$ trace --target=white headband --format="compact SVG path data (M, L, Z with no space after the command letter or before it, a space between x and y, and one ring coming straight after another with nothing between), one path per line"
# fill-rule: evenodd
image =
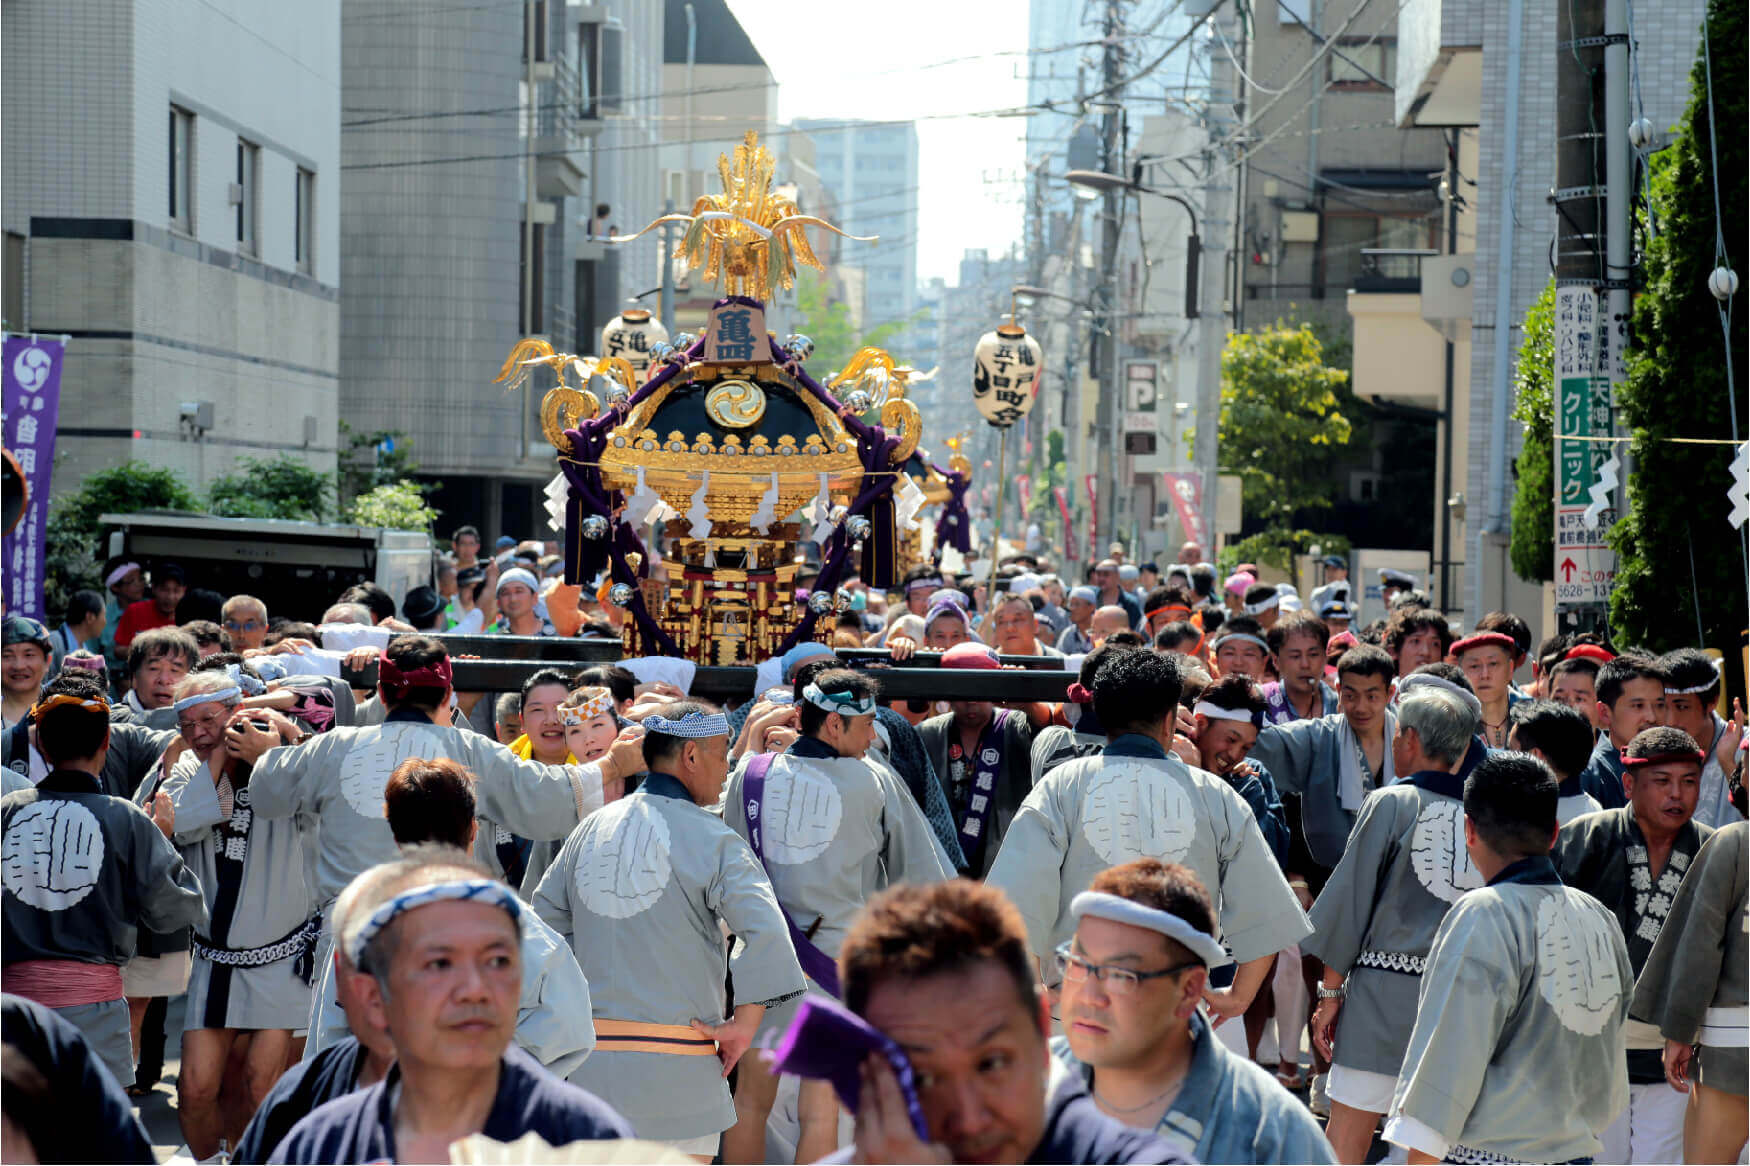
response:
M226 702L234 700L240 700L243 694L239 686L233 685L216 691L193 694L175 702L172 706L172 712L179 713L200 704L212 702Z
M514 921L520 921L523 906L507 885L492 880L469 879L424 885L402 892L381 905L349 936L344 936L346 953L353 964L362 968L364 950L375 937L397 917L414 909L442 901L479 901L505 910Z
M1257 721L1255 714L1243 709L1228 709L1206 701L1198 701L1193 710L1194 715L1201 715L1213 720L1222 720L1256 725Z
M816 684L810 683L803 688L802 697L817 708L847 716L857 716L871 714L876 711L876 703L873 697L858 698L849 691L827 695Z
M105 588L113 587L132 572L141 570L140 564L133 562L128 562L118 566L105 577Z
M1256 615L1277 608L1282 600L1282 595L1278 592L1255 604L1246 604L1241 608L1245 614Z
M540 592L540 585L533 573L526 569L518 567L507 570L502 573L495 588L495 594L506 586L512 584L521 584L527 587L531 592L538 596Z
M720 713L707 714L695 711L673 721L655 713L644 718L643 725L647 731L681 738L698 739L729 735L730 730L727 715Z
M1218 651L1224 643L1230 640L1236 640L1256 645L1268 655L1270 651L1268 643L1262 638L1248 633L1236 631L1218 635L1213 644L1213 650Z
M1231 958L1214 937L1196 928L1179 916L1120 896L1102 892L1084 891L1074 897L1071 904L1072 915L1078 920L1089 915L1154 931L1180 943L1210 967L1223 966L1231 962Z
M1666 695L1695 695L1708 692L1719 686L1721 682L1720 677L1722 670L1722 660L1713 658L1712 662L1716 675L1714 679L1704 684L1682 688L1665 687L1664 691Z

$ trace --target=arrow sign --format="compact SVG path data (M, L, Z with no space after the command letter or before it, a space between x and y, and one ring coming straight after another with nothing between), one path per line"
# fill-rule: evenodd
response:
M1560 568L1564 574L1563 582L1571 582L1573 572L1577 569L1577 565L1572 558L1567 558L1561 563Z

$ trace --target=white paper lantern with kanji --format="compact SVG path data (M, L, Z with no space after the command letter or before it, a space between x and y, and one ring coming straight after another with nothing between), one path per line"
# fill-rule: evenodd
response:
M1043 364L1040 344L1021 327L1011 321L982 336L975 350L975 367L973 387L975 405L984 419L997 428L1007 428L1026 416L1032 408Z
M670 340L668 330L647 309L627 308L607 323L603 328L599 355L604 358L619 356L627 360L641 380L645 377L653 360L652 349L657 343Z

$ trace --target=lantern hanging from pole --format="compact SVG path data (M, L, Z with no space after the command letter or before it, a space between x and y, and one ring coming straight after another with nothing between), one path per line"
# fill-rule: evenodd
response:
M975 405L986 421L1000 429L1006 429L1028 414L1033 405L1043 365L1040 344L1011 320L982 336L976 347L973 389Z
M653 347L660 342L667 342L670 338L668 331L648 310L640 308L627 308L607 323L602 330L600 352L602 358L621 356L632 366L641 384L654 360Z

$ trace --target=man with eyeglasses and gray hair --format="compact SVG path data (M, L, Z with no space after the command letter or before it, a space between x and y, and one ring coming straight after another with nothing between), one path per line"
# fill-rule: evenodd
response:
M1140 858L1102 871L1071 904L1077 923L1074 936L1057 950L1064 1035L1052 1040L1053 1057L1086 1085L1096 1106L1125 1125L1151 1130L1200 1162L1334 1163L1329 1143L1306 1107L1261 1067L1224 1047L1201 1006L1210 969L1228 960L1215 935L1216 917L1207 891L1186 866Z
M1332 1110L1326 1132L1340 1162L1363 1163L1381 1115L1388 1111L1416 1017L1421 979L1436 932L1450 907L1466 891L1483 885L1465 845L1462 765L1481 718L1480 701L1453 682L1430 676L1413 687L1399 704L1391 746L1394 771L1409 776L1371 792L1363 802L1343 855L1309 912L1316 933L1301 944L1306 953L1324 962L1324 972L1312 1024L1313 1043L1333 1062L1327 1088Z
M230 638L231 650L240 653L263 647L268 630L268 612L264 602L250 595L238 594L227 599L221 609L221 624Z

